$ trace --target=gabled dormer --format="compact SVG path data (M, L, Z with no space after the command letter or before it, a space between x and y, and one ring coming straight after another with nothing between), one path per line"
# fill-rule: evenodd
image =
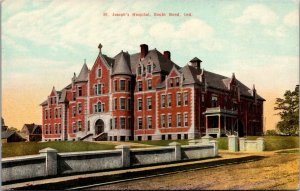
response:
M182 81L183 79L182 75L176 67L174 64L169 74L168 76L167 74L166 83L168 84L166 84L168 88L173 87L178 87L182 85Z

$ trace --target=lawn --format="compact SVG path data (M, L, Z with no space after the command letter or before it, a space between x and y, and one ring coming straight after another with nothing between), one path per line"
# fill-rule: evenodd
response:
M265 150L267 151L271 151L285 149L295 148L299 148L299 137L293 136L264 136L265 142ZM175 141L181 143L182 145L186 145L188 144L188 140L161 140L157 141L134 141L132 142L157 146L168 146L168 144ZM228 150L228 138L226 137L222 137L217 139L219 149L224 150ZM249 136L248 135L247 140L254 140L258 138L258 136Z
M39 154L39 150L49 147L55 149L59 152L71 152L86 151L103 150L107 150L114 149L116 145L111 144L107 144L87 142L79 142L81 141L75 142L62 141L60 142L37 142L39 143L31 142L24 142L10 143L6 143L2 144L2 158L9 157L27 155Z

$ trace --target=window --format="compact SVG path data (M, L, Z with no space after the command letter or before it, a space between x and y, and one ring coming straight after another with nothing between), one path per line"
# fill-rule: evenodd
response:
M181 105L181 93L177 93L176 96L176 105L179 106Z
M175 80L176 86L179 86L179 79L178 76Z
M114 90L117 91L118 91L117 82L117 80L114 80Z
M152 89L152 81L153 80L149 79L147 81L147 89L150 90Z
M51 128L51 124L48 124L48 130L49 134L52 134Z
M142 118L140 117L136 120L138 120L137 123L138 125L138 129L142 129Z
M76 133L76 123L74 121L72 124L72 132L75 133Z
M78 131L81 131L82 127L82 121L78 121L77 123L78 129Z
M102 76L102 72L101 68L98 68L96 73L98 73L96 75L97 77L101 77Z
M77 107L78 109L78 114L81 114L82 110L81 102L80 104L79 102Z
M100 112L104 112L104 104L103 104L100 102L98 102L98 103L94 105L94 113Z
M173 79L169 79L169 86L172 87L173 87Z
M161 95L161 107L164 108L165 106L165 95Z
M128 102L128 103L127 107L130 112L132 109L131 99L129 97Z
M44 110L44 119L47 119L47 110Z
M125 110L125 98L120 98L120 108L121 110Z
M53 98L49 98L50 100L50 104L53 104L52 99Z
M122 117L120 119L120 127L121 129L125 129L125 119L126 118Z
M186 113L184 113L184 126L187 127L188 125L188 114Z
M141 111L142 109L142 99L138 99L138 111Z
M58 132L60 135L61 131L61 124L58 124Z
M151 98L147 98L147 110L151 110L152 108L152 99Z
M188 105L188 93L186 92L183 93L184 104L185 106Z
M165 115L161 115L161 127L165 127Z
M76 92L78 92L78 96L82 96L82 87L78 87L78 91Z
M61 108L58 108L57 112L58 110L58 117L61 118Z
M127 90L130 91L131 91L131 81L128 81L127 84Z
M94 94L97 95L101 95L102 93L102 84L96 84L94 87Z
M54 112L54 118L57 118L57 109L55 107Z
M72 92L73 101L77 100L76 99L76 92Z
M125 91L125 80L120 80L120 91Z
M170 121L172 121L172 117L171 114L168 114L168 127L171 127L172 126L172 122Z
M142 89L142 81L138 81L138 91L142 91L143 87Z
M152 117L147 117L147 128L150 129L152 128Z
M212 96L211 103L211 107L217 107L217 103L218 99L217 96Z
M117 99L115 97L114 102L114 110L117 110Z
M168 107L171 107L171 94L168 94L167 97L168 103Z
M177 114L177 120L176 118L177 127L180 127L181 125L181 114Z
M205 101L205 97L203 93L201 96L201 102L204 103ZM225 97L225 107L227 104L227 99Z
M90 131L90 121L88 121L88 127L87 131Z
M57 102L57 98L56 97L52 98L54 99L54 104L58 103Z
M112 121L112 128L115 129L116 127L116 118L113 118Z
M149 64L147 66L147 73L152 73L152 66L153 65Z
M74 105L72 108L72 117L75 117L76 115L76 107Z
M140 66L138 66L138 75L141 75L142 73L142 67Z
M49 119L51 119L51 109L49 109L48 112Z

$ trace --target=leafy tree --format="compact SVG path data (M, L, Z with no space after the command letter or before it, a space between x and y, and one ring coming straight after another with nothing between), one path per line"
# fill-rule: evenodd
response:
M279 111L280 112L276 114L280 115L281 121L278 122L276 127L277 131L283 134L288 135L299 135L299 85L296 85L296 86L294 91L287 90L284 94L284 98L276 98L275 106L274 109Z

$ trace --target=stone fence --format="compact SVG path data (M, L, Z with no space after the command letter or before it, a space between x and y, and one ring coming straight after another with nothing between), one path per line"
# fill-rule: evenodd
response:
M230 136L228 136L228 150L233 152L242 151L259 152L263 152L265 147L264 142L264 138L261 137L256 139L257 140L247 140L247 139L243 137L241 138L236 137L238 136L232 135Z
M55 149L49 148L41 150L39 155L6 158L2 159L2 182L5 183L40 178L54 177L64 175L80 173L92 172L125 168L147 165L174 162L178 161L216 157L218 154L218 148L217 141L213 140L208 140L200 143L192 142L188 145L181 146L179 143L175 142L169 144L169 146L161 147L146 148L132 149L128 146L122 145L116 146L116 150L96 151L65 153L58 153Z

